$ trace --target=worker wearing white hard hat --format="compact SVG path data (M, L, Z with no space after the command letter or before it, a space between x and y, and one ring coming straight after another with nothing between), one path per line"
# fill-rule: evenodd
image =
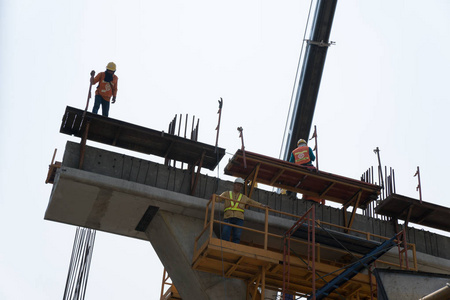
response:
M95 94L95 100L92 112L97 115L100 105L102 108L102 115L108 117L109 114L110 102L115 103L117 94L118 86L118 77L114 74L116 70L116 65L113 61L107 64L105 72L100 72L94 78L95 70L91 71L91 84L98 84Z
M316 168L312 165L312 161L315 161L315 156L311 148L307 146L305 139L300 139L297 144L297 148L292 151L291 156L289 161L294 163L298 165L302 165L306 167L311 170L316 170ZM302 199L307 200L311 200L325 205L325 200L320 198L303 195ZM292 197L296 198L296 193L289 191L285 193Z
M227 191L223 192L220 196L226 199L222 199L225 202L224 207L224 222L235 225L243 226L244 221L244 217L245 205L249 204L263 208L268 206L259 203L242 194L241 192L245 182L242 178L237 178L234 182L233 189L232 191ZM234 243L240 243L240 239L242 232L242 228L238 228L227 225L224 225L221 234L221 238L224 240L229 241L232 232L232 237L231 241Z
M297 143L297 148L292 151L289 161L299 165L303 165L309 167L316 168L312 165L312 161L315 161L315 156L311 148L307 146L307 144L305 140L304 139L300 139Z

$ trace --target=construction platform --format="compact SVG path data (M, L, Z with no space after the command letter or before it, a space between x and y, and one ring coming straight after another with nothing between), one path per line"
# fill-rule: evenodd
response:
M264 230L259 230L254 228L242 227L243 231L250 231L252 235L251 243L247 240L237 244L217 238L220 234L216 227L225 224L216 219L212 208L220 202L221 196L214 195L207 205L204 228L195 241L192 269L196 270L221 275L228 278L236 278L246 282L248 294L255 298L257 288L278 291L284 291L299 296L311 295L313 291L326 287L328 283L344 272L349 265L358 267L359 261L362 257L377 250L384 243L375 241L374 238L381 238L385 241L393 240L388 238L365 233L366 238L361 238L354 235L346 234L322 228L320 221L314 221L315 210L313 206L307 213L311 215L311 219L296 228L289 240L289 252L286 252L286 234L281 233L269 225L269 212L276 212L268 208L265 209L266 213ZM345 282L328 295L328 299L370 299L371 295L376 295L376 287L375 280L371 274L355 271ZM407 255L397 263L380 260L380 262L400 269L405 268L405 260L411 260L411 267L417 268L414 245L408 244L407 248L412 249L413 257L408 259ZM276 211L290 218L294 215ZM404 255L406 251L400 251L400 258ZM288 271L290 279L285 279Z
M419 201L419 200L393 193L383 200L380 203L375 209L376 213L398 219L404 220L407 224L410 222L450 232L450 208L423 201Z
M248 289L259 287L264 283L266 288L272 290L281 291L283 284L283 254L278 251L266 250L225 241L215 238L211 238L194 254L193 269L219 275L225 274L225 277L232 278L237 278L248 282ZM312 294L311 281L312 276L310 266L306 265L303 258L296 257L290 257L291 268L290 275L290 284L287 292L298 295ZM346 284L338 289L329 299L342 299L340 295L345 295L346 299L351 299L350 297L358 293L362 297L370 297L370 294L376 290L375 283L375 279L366 274L358 274ZM319 276L336 273L341 268L322 263L316 262L316 271ZM319 288L325 285L325 282L319 280L316 285ZM326 278L329 281L333 276ZM371 279L373 287L371 292Z
M371 184L361 181L317 170L311 170L306 167L278 159L247 151L238 150L234 155L225 168L224 172L228 175L244 178L247 182L251 182L251 188L248 194L251 195L255 183L260 183L313 197L327 199L342 204L344 207L353 206L364 209L372 201L378 198L381 188L380 186Z
M174 135L129 123L111 118L87 112L86 111L67 106L62 121L60 132L66 134L109 145L146 154L150 154L165 158L182 162L192 165L198 165L213 171L225 154L225 149L194 141Z
M381 188L380 186L349 178L317 170L313 170L307 167L278 159L247 151L238 150L225 167L224 173L232 176L244 178L246 183L244 193L250 197L256 184L260 183L312 197L316 199L324 199L339 203L343 205L343 214L346 227L350 228L353 224L357 208L365 209L370 203L378 198ZM346 211L351 205L353 208L350 218L347 217Z

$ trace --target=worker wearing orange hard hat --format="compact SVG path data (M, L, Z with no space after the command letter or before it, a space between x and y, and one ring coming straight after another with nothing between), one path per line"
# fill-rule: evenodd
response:
M312 165L312 161L315 161L315 156L311 148L307 146L307 144L305 140L304 139L300 139L297 143L297 148L292 151L289 161L299 165L303 165L309 168L314 169L316 168Z
M100 72L94 77L96 71L91 71L91 84L98 84L95 94L95 101L92 112L97 115L100 105L102 108L102 116L108 117L109 113L110 101L115 104L118 87L118 77L114 74L116 70L116 65L113 61L107 64L105 72Z
M250 204L264 209L267 205L260 204L259 202L255 201L244 195L241 192L245 182L242 178L237 178L234 183L232 191L227 191L223 192L220 196L225 198L224 221L225 223L243 226L244 220L244 213L246 204ZM242 232L242 228L233 227L228 225L224 225L221 234L221 239L228 241L230 240L231 231L233 231L232 236L232 243L240 243L240 240Z

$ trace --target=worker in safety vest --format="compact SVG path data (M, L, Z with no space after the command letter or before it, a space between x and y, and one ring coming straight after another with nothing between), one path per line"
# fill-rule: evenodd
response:
M297 144L298 147L292 151L289 161L294 163L300 165L306 166L307 168L313 170L317 169L312 165L312 161L315 161L315 156L311 148L307 146L305 139L300 139ZM325 200L315 197L303 195L302 199L307 200L311 200L317 202L321 204L325 204ZM296 198L296 193L289 192L288 190L287 194L292 197Z
M110 62L106 67L106 71L98 73L97 76L93 77L95 75L95 71L91 71L91 84L98 84L95 94L95 101L92 112L96 115L101 104L102 108L102 115L108 117L111 97L112 97L112 103L115 103L118 87L118 77L114 74L116 70L116 65L114 62Z
M297 144L297 148L292 151L289 161L299 165L303 165L313 169L315 169L316 168L312 165L312 161L315 161L315 156L311 148L307 146L307 144L305 140L304 139L300 139Z
M224 206L224 222L240 226L243 226L245 205L249 204L264 208L268 206L259 203L242 194L241 192L244 185L244 180L241 178L237 178L234 183L233 191L227 191L223 192L220 196L226 198ZM230 240L231 231L233 231L232 238L232 243L240 243L240 239L242 232L242 228L238 228L226 225L224 225L222 231L222 239L228 241Z

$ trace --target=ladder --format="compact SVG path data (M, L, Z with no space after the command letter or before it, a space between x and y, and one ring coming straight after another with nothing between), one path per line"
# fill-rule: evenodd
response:
M359 260L350 266L348 268L325 285L316 291L315 298L317 300L323 299L346 282L352 278L357 274L374 262L380 257L396 245L396 241L397 235L388 240L387 240L367 254ZM311 295L307 300L312 300L313 296Z

